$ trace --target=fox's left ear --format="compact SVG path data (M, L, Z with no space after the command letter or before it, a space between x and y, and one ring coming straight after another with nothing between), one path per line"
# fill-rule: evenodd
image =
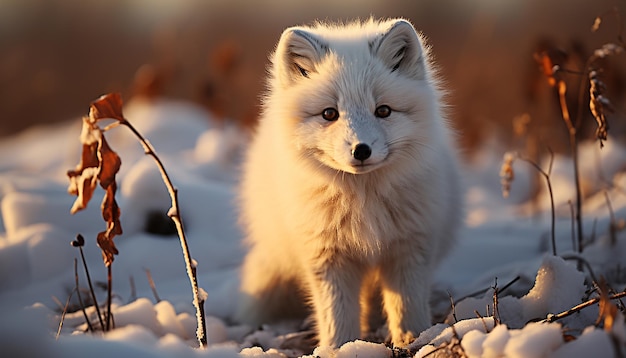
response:
M373 54L382 60L392 72L399 72L416 79L424 79L425 75L425 64L424 60L425 50L419 37L412 24L405 20L401 19L392 22L388 30L372 42L370 47Z
M321 58L327 53L328 47L314 34L306 28L302 27L292 27L284 31L280 39L274 54L273 63L273 69L275 77L285 86L289 86L298 81L304 78L308 78L311 74L317 72L317 67Z

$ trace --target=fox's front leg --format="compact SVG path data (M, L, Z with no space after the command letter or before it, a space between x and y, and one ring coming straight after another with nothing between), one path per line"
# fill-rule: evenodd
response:
M339 259L334 260L331 258L315 265L309 276L309 282L319 337L319 346L327 346L338 347L349 341L360 338L360 305L359 298L363 272L362 268L357 264Z
M431 268L420 255L404 254L386 262L381 271L381 275L384 309L387 315L389 329L393 345L401 347L407 345L424 330L431 326L431 320L429 302Z

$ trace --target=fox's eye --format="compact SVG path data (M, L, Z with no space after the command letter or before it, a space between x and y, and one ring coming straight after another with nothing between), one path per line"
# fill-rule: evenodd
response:
M327 108L323 110L322 115L323 118L328 121L334 121L338 119L339 117L339 112L334 108Z
M377 107L375 111L375 116L379 118L384 118L388 117L391 113L391 109L389 106L385 105L380 105L382 106Z

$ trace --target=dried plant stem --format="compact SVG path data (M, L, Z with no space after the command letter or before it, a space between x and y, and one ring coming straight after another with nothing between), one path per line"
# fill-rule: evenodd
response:
M105 327L99 306L96 295L94 290L89 271L84 254L84 252L82 248L82 244L79 244L78 246L81 257L82 262L85 273L92 298L96 311L101 328L104 332ZM81 234L78 233L76 242L84 243L84 239Z
M568 129L569 135L570 149L573 161L574 176L576 193L575 208L575 218L578 247L578 253L582 252L583 246L582 242L583 240L582 213L582 200L580 178L578 158L578 148L577 129L580 123L580 114L575 127L573 123L572 123L567 104L565 95L567 90L565 82L559 81L558 86L558 90L562 115L565 123Z
M601 301L601 297L597 297L592 299L573 307L566 311L554 315L550 315L545 319L540 322L544 323L551 323L571 315L585 308L597 303ZM620 299L626 297L626 291L622 291L622 292L609 296L608 299L611 300Z
M79 284L79 280L77 268L77 259L74 259L74 263L75 283L75 289L81 309L87 324L89 330L93 332L94 330L87 313L86 314L85 306L82 299L80 292Z
M494 292L493 293L493 313L494 325L498 325L501 323L499 311L499 306L497 280L496 281L495 285L493 288Z
M456 324L458 321L458 320L456 316L456 308L454 300L450 292L448 292L449 299L451 304L451 310L452 316Z
M107 304L106 327L106 332L110 331L111 327L111 318L112 314L111 310L112 298L112 263L110 263L107 267Z
M157 303L161 301L157 291L156 286L152 277L151 274L150 270L146 268L145 270L149 285L153 293L155 299Z
M200 347L207 347L206 324L204 314L204 297L200 298L200 292L197 281L196 266L191 257L182 222L178 200L178 192L172 183L167 173L163 164L151 145L127 120L123 119L119 123L129 128L142 144L145 154L151 156L155 161L170 195L172 206L168 214L175 224L178 234L183 254L190 283L192 287L193 298L193 302L196 309L197 327L197 337Z
M63 307L62 315L61 316L59 325L55 338L57 341L60 336L66 314L72 297L75 291L76 290L72 290L68 296L68 297L64 306Z
M605 199L609 212L610 216L609 231L610 237L610 241L612 246L615 246L617 241L616 237L617 235L617 228L615 215L613 210L609 196L607 191L605 189L604 194Z
M136 300L137 299L135 283L133 275L129 276L129 281L130 289L129 302L132 302Z
M530 164L545 178L549 194L551 206L551 234L552 252L555 257L557 254L556 248L555 229L555 215L556 217L554 198L552 186L550 177L554 159L554 153L550 148L550 160L548 170L544 171L538 164L531 160L521 157L520 159Z

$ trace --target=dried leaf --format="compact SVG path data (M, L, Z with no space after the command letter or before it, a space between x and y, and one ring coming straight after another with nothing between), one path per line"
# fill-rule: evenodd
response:
M87 117L84 117L81 133L82 150L80 162L74 169L67 172L70 182L68 189L68 193L78 196L70 211L73 214L80 210L86 208L88 203L92 196L97 183L96 179L98 174L98 168L100 164L97 151L98 143L98 138L102 137L98 127L93 125Z
M589 108L597 123L596 136L600 143L601 149L603 146L603 141L607 140L608 134L608 124L606 118L606 112L613 112L613 107L609 99L604 94L606 90L606 85L601 79L598 71L591 71L589 74L590 87L589 92L590 95Z
M111 149L106 140L102 135L100 144L98 150L98 158L100 162L100 169L98 174L98 178L102 187L106 189L111 183L115 183L115 177L119 170L121 165L121 160L117 153Z
M76 189L75 195L78 195L70 211L71 215L87 207L88 204L92 197L97 184L97 168L91 167L89 168L85 168L79 176L70 177L71 184L70 185L70 189Z
M614 323L616 319L619 310L616 305L612 303L609 297L608 287L607 287L605 282L600 282L599 286L600 290L599 312L598 323L603 320L604 330L609 333L612 332Z
M125 121L122 112L123 104L120 93L111 93L102 96L96 100L91 103L89 117L95 122L102 119L115 119L121 121Z
M112 184L107 187L103 201L101 206L103 218L107 224L108 231L114 235L122 235L122 230L120 220L120 210L118 205L115 199L115 194L117 185L114 181Z
M103 232L98 233L97 238L97 243L100 248L102 252L103 261L107 267L111 265L114 260L114 255L117 255L119 252L115 246L113 241L113 237L109 235L108 230Z
M95 141L92 133L94 129L87 117L83 118L83 123L81 135L81 143L83 143L80 162L73 170L68 171L68 176L72 177L79 176L85 168L92 167L99 167L99 160L97 154L97 148L98 144L96 139ZM73 194L77 194L76 189L68 189L69 192Z

